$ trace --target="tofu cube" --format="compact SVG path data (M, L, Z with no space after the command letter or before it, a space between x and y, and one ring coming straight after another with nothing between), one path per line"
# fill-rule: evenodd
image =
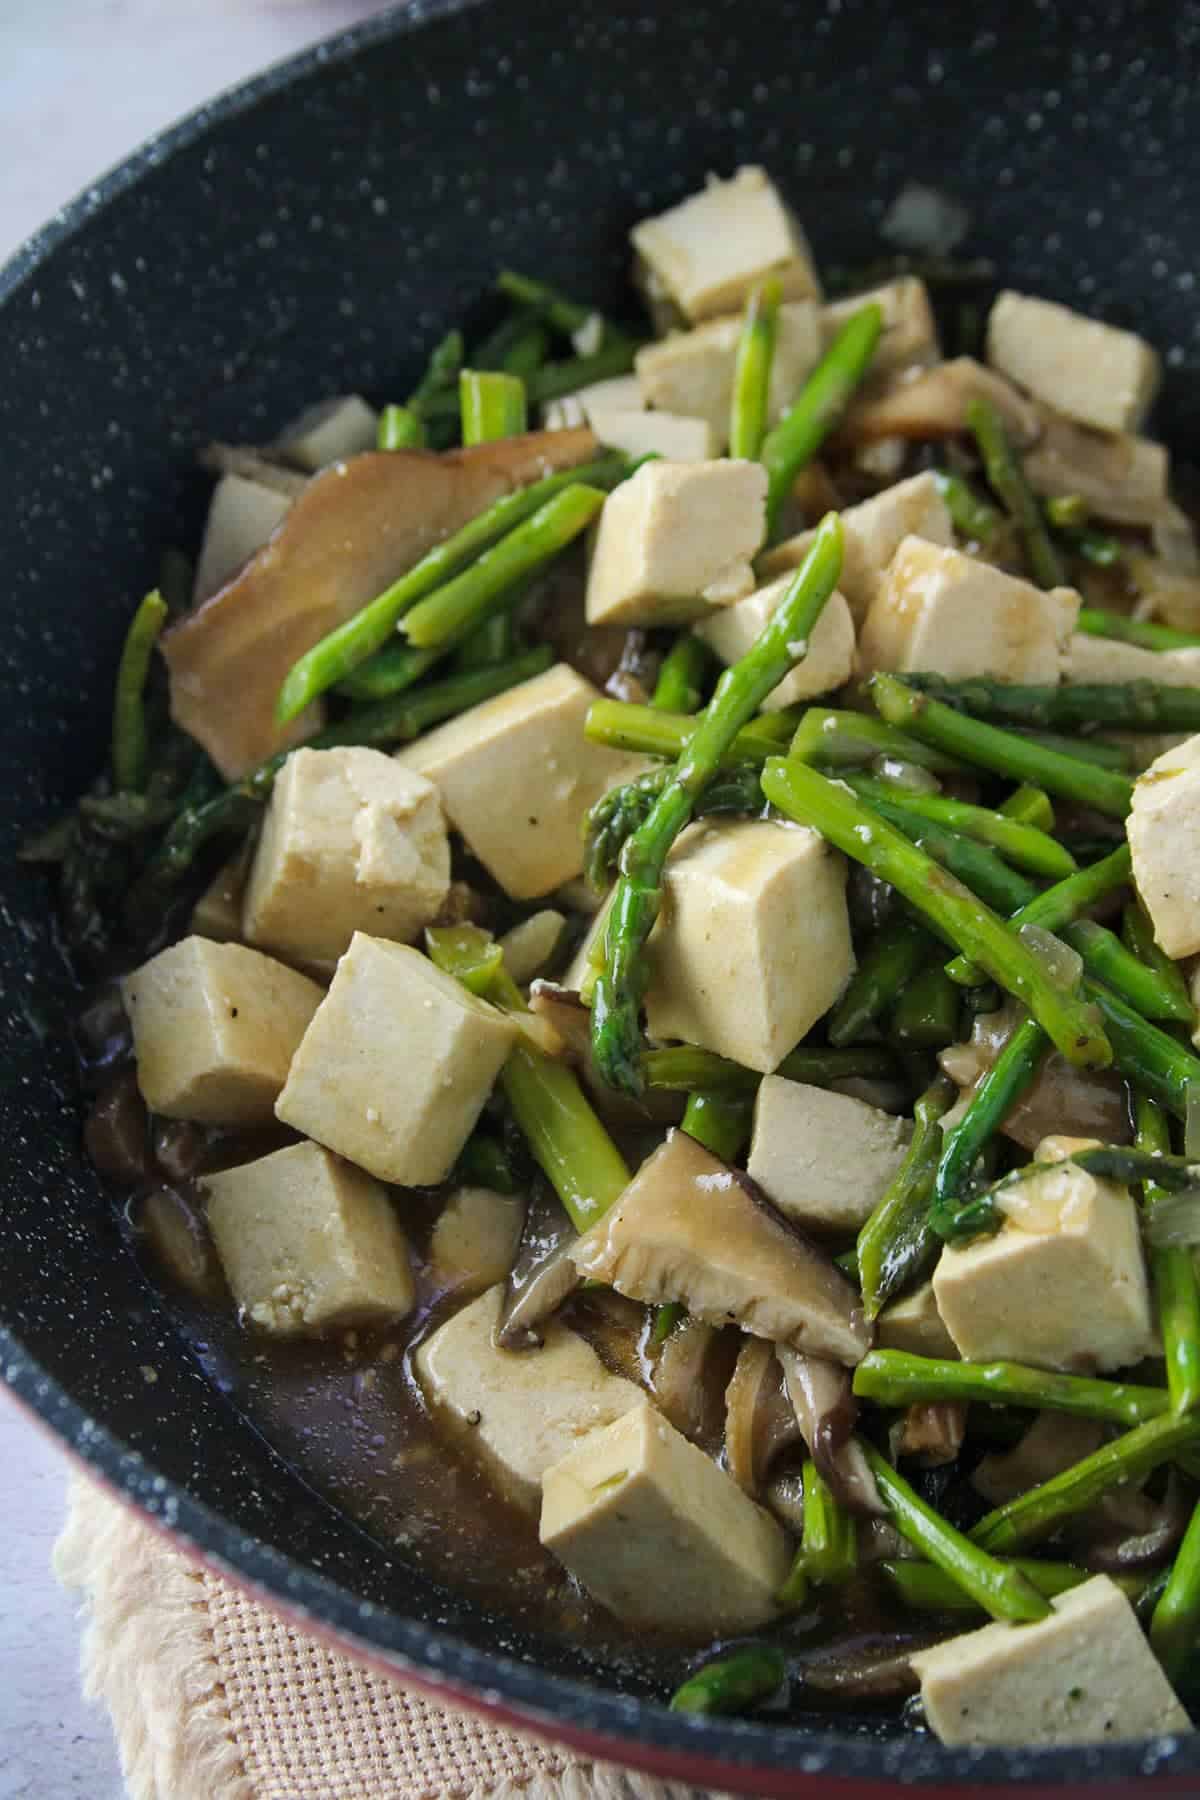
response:
M871 1213L903 1161L910 1131L906 1122L850 1096L769 1074L759 1086L747 1171L781 1213L803 1227L823 1232L855 1232Z
M599 691L566 664L560 664L435 729L398 753L397 762L434 782L447 817L471 850L513 899L538 899L582 872L582 825L589 808L612 786L629 779L644 767L644 760L589 742L584 735L584 720Z
M278 1118L388 1182L409 1186L430 1185L445 1179L469 1135L518 1034L513 1021L474 996L415 949L356 933L295 1053L275 1110Z
M958 1360L959 1352L940 1315L931 1281L927 1281L885 1308L879 1315L876 1326L876 1342L879 1347L898 1350L935 1359Z
M709 424L717 440L715 455L728 446L736 356L743 328L740 315L712 320L690 331L673 333L662 341L644 346L636 353L635 366L644 403L655 408L701 418ZM768 421L774 425L791 404L822 353L821 315L814 301L785 302L779 310L775 351L772 361L768 400Z
M601 436L600 422L612 413L623 414L643 410L645 405L641 385L636 375L625 375L589 384L566 397L578 405L581 416L579 422L586 422Z
M1022 1747L1103 1743L1190 1730L1190 1722L1139 1625L1130 1602L1109 1576L1098 1575L1053 1599L1051 1616L1032 1624L992 1623L914 1654L910 1660L921 1681L921 1695L928 1724L943 1744L1010 1744Z
M707 462L717 457L720 447L717 436L705 419L663 411L651 412L641 409L627 412L607 412L600 415L593 428L603 444L637 458L652 454L674 463Z
M635 254L657 286L689 320L695 321L739 310L754 287L769 274L779 278L785 299L821 298L820 285L803 231L761 166L746 166L727 180L711 179L704 189L662 214L643 220L630 232Z
M988 318L987 359L991 365L1052 409L1086 426L1109 432L1138 432L1161 384L1161 362L1155 350L1139 335L1112 327L1045 299L1004 291L996 298Z
M1063 680L1069 683L1117 684L1135 681L1148 681L1167 686L1200 686L1200 648L1182 648L1165 651L1157 651L1121 641L1080 632L1070 638L1063 670Z
M268 540L292 505L287 495L231 472L221 477L213 491L193 583L193 603L199 606L224 586Z
M449 841L437 791L431 782L376 749L347 746L324 750L297 749L277 775L246 886L243 919L246 940L288 958L316 965L331 965L343 954L356 930L407 943L436 917L446 898L450 879Z
M269 1123L293 1057L324 995L315 982L253 949L192 935L164 950L121 981L122 997L132 1026L138 1085L149 1109L164 1116L218 1124Z
M319 402L305 410L281 435L276 447L285 460L306 471L315 472L332 463L376 448L380 416L360 395L352 394Z
M790 1567L788 1541L780 1525L741 1490L736 1482L649 1405L643 1405L579 1445L544 1472L540 1539L592 1595L628 1626L696 1638L750 1630L776 1617L775 1597Z
M1176 511L1169 496L1170 458L1166 445L1132 434L1103 435L1060 416L1043 414L1041 434L1023 456L1023 469L1034 491L1047 497L1078 495L1096 515L1111 522L1142 526L1168 525ZM1157 607L1153 616L1163 616Z
M903 540L912 535L939 545L954 545L953 525L932 473L925 472L899 483L841 513L845 544L843 566L839 584L849 606L855 626L860 628L873 602L880 580ZM798 567L810 549L816 532L809 530L778 545L763 557L761 565L765 574L778 575Z
M608 497L595 530L586 593L586 616L590 625L664 625L690 623L745 596L756 585L751 563L765 536L766 471L759 464L737 459L682 463L661 461L647 463Z
M949 678L985 675L1002 681L1057 684L1080 605L1078 593L1064 587L1045 591L954 549L909 536L899 546L866 617L860 637L860 661L868 670L935 671Z
M220 942L242 941L242 902L248 866L248 854L243 848L221 868L194 905L189 925L193 934Z
M437 1288L477 1294L506 1279L515 1259L525 1213L525 1203L519 1195L505 1195L483 1187L465 1186L457 1188L450 1196L434 1224L429 1243L428 1262L431 1280Z
M207 1176L208 1224L235 1300L250 1322L277 1336L313 1335L335 1328L371 1324L403 1316L413 1308L414 1292L407 1242L385 1190L369 1176L312 1142L302 1142L250 1163Z
M770 1073L835 1001L855 967L845 897L846 863L815 831L772 821L748 820L691 826L675 846L664 869L664 906L647 946L650 982L646 998L647 1027L655 1040L679 1039L702 1046L763 1073Z
M938 1311L962 1356L970 1360L1014 1360L1050 1369L1083 1374L1125 1368L1154 1352L1155 1336L1136 1208L1127 1187L1094 1177L1062 1158L1089 1140L1047 1138L1037 1147L1037 1160L1047 1165L1001 1193L999 1199L1006 1221L995 1235L944 1248L932 1278Z
M1132 806L1126 824L1135 884L1152 922L1157 943L1171 957L1177 959L1200 952L1200 737L1198 733L1156 759L1134 785Z
M908 369L927 366L942 360L936 322L925 283L917 277L905 276L876 288L824 306L822 310L823 339L828 343L856 313L869 303L879 304L883 315L883 331L868 370L868 379L873 381L894 376Z
M847 602L839 591L831 595L803 649L794 645L794 653L802 657L764 702L764 710L778 710L832 691L849 680L855 664L855 632ZM775 613L794 577L789 573L756 590L753 594L696 625L695 630L727 667L740 659L752 646Z
M646 1402L641 1388L609 1371L589 1344L558 1321L550 1321L540 1349L515 1351L498 1348L493 1337L500 1321L503 1287L497 1284L439 1326L417 1351L415 1370L433 1412L455 1425L506 1496L534 1514L540 1505L542 1475L582 1441Z

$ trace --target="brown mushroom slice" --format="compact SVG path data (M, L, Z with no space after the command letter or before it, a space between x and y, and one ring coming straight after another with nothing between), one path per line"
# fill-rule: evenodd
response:
M1038 441L1043 426L1039 409L1006 380L969 357L960 357L925 370L911 371L878 391L864 393L849 411L837 435L836 445L845 448L892 438L934 439L961 434L967 430L966 411L969 401L978 397L993 402L1017 448L1024 449Z
M570 1253L577 1235L558 1198L539 1180L527 1204L524 1223L514 1263L506 1281L495 1336L498 1347L511 1350L539 1347L543 1340L545 1324L578 1286L578 1275Z
M750 1338L744 1341L725 1394L725 1458L731 1475L751 1497L757 1497L775 1455L801 1441L801 1428L783 1382L783 1372L772 1344L762 1339Z
M1096 1138L1105 1143L1124 1144L1131 1140L1125 1081L1110 1071L1081 1070L1068 1063L1060 1053L1052 1049L1042 1062L1034 1078L1009 1111L1002 1124L1003 1133L1028 1150L1035 1149L1044 1136L1056 1134ZM945 1129L957 1121L984 1074L989 1070L1017 1024L1019 1014L1010 1006L989 1014L975 1015L970 1042L951 1045L939 1055L940 1065L962 1090L959 1102L944 1123Z
M300 742L317 728L319 708L311 708L285 729L275 724L274 707L281 683L296 660L406 572L433 547L506 494L551 473L577 465L596 451L596 437L587 429L527 435L442 454L418 451L370 453L336 464L307 483L272 538L231 581L165 634L161 644L170 675L172 713L177 723L201 743L227 780L235 778L276 752Z
M680 1301L694 1317L715 1324L738 1324L747 1332L855 1365L866 1354L871 1336L856 1293L826 1254L782 1218L748 1176L716 1158L689 1135L675 1128L645 1162L611 1211L577 1241L572 1253L578 1272L645 1302Z
M962 1401L916 1402L907 1408L900 1422L895 1445L897 1456L917 1458L925 1467L934 1467L955 1461L961 1450L965 1435L967 1407Z
M650 1378L650 1388L657 1405L676 1429L710 1453L719 1452L725 1428L725 1401L741 1334L718 1328L689 1316L676 1325L662 1346Z
M970 1476L971 1486L992 1506L1002 1505L1059 1474L1098 1449L1106 1436L1105 1427L1100 1422L1047 1410L1038 1413L1029 1428L1010 1451L984 1455Z
M770 1475L762 1491L762 1502L784 1527L798 1537L802 1537L804 1526L804 1505L802 1469L787 1467Z
M833 1493L851 1511L863 1517L882 1517L886 1512L864 1452L853 1435L858 1409L847 1370L839 1364L780 1345L777 1352L788 1396L810 1455Z
M1168 525L1175 521L1176 510L1169 494L1169 457L1165 446L1130 434L1097 432L1042 408L1044 427L1037 445L1024 458L1023 469L1033 489L1046 496L1079 495L1096 514L1113 523L1143 526Z

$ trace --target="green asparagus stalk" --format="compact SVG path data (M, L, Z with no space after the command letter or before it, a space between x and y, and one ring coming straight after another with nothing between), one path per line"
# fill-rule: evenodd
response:
M882 331L883 317L880 307L873 302L854 314L843 326L804 385L796 401L762 443L761 459L768 473L767 523L768 539L773 535L782 505L790 493L798 474L811 460L841 416L869 366Z
M517 1176L500 1140L484 1131L476 1130L468 1140L457 1160L452 1180L457 1183L482 1187L501 1194L514 1195L520 1191Z
M923 691L910 678L903 682L887 674L875 674L869 684L870 696L884 720L905 732L956 757L1010 779L1033 782L1051 792L1112 817L1123 819L1129 811L1133 785L1122 775L1049 749L965 713ZM953 689L941 688L939 692L952 694L957 703L966 695L967 683ZM987 684L971 683L972 706L976 687ZM1064 693L1082 690L1063 688Z
M1108 611L1084 607L1080 610L1076 622L1076 630L1089 635L1118 640L1158 652L1180 649L1200 648L1200 635L1171 628L1149 621L1140 620Z
M601 1075L611 1086L636 1095L642 1090L640 1006L646 983L643 948L660 910L662 869L674 841L692 816L696 804L734 740L796 661L789 646L809 639L841 571L843 538L840 518L830 512L816 531L813 546L774 614L749 653L721 675L713 699L650 815L626 843L605 933L606 966L595 983L591 1013L593 1053Z
M516 635L511 613L497 613L486 619L462 643L452 659L451 667L456 670L474 669L503 660L512 655L516 647Z
M769 394L782 292L779 280L771 276L753 291L747 303L743 327L736 354L731 409L729 455L734 458L757 459L760 455L768 426Z
M433 549L410 570L344 624L325 636L292 667L281 688L275 715L281 724L294 719L318 696L351 673L388 642L404 612L437 589L521 523L532 518L551 499L578 482L593 487L616 485L628 466L624 456L609 455L581 468L554 475L503 498Z
M1027 903L1037 893L1034 884L1014 870L991 848L922 816L891 798L892 790L884 784L876 784L884 790L884 798L876 798L873 789L869 802L872 812L910 840L998 911L1007 915ZM859 778L843 770L840 779L856 793L861 793Z
M149 770L150 746L145 704L145 691L154 649L168 616L167 606L159 590L151 590L136 609L125 638L115 685L111 740L111 758L114 783L119 791L140 792L145 786Z
M1099 982L1084 979L1084 993L1100 1011L1118 1070L1134 1085L1178 1118L1186 1119L1189 1086L1200 1080L1200 1060L1170 1035L1142 1017L1126 1001ZM1157 1171L1160 1184L1165 1184L1166 1176L1160 1164Z
M453 412L457 412L456 382L463 362L465 347L462 333L454 328L434 347L425 372L409 399L408 408L423 418L434 409L434 403L448 396L451 400Z
M550 347L550 337L547 329L534 319L517 332L503 351L500 366L504 372L518 378L525 383L541 368L548 358ZM491 366L476 356L477 367L484 368Z
M794 1613L803 1610L809 1602L811 1586L801 1547L795 1552L790 1570L776 1597L776 1604L783 1612Z
M908 685L978 719L1065 733L1110 729L1155 732L1194 732L1200 729L1200 686L1174 686L1139 680L1120 683L1065 683L1055 686L1008 683L981 676L952 681L922 671L904 677Z
M604 698L593 703L585 722L585 735L590 741L643 754L658 756L674 761L689 747L699 728L698 718ZM760 766L768 756L785 749L791 726L778 714L766 714L750 720L734 737L721 758L721 766L745 765Z
M827 1034L831 1045L839 1047L858 1042L881 1015L896 1001L928 956L933 939L924 927L908 916L900 916L881 927L861 954L855 971L827 1021Z
M1191 1252L1182 1247L1150 1246L1149 1260L1161 1329L1171 1403L1176 1413L1187 1413L1200 1404L1200 1289ZM1135 1095L1136 1149L1159 1158L1170 1153L1170 1136L1167 1121L1160 1108L1144 1094ZM1150 1215L1166 1190L1154 1179L1145 1179L1142 1184L1143 1208Z
M1112 534L1090 525L1060 533L1069 548L1086 561L1096 566L1108 568L1116 565L1122 561L1125 555L1125 548L1121 541Z
M933 1186L933 1201L928 1220L930 1231L940 1237L969 1236L972 1228L987 1229L999 1224L988 1199L973 1207L968 1201L965 1217L962 1203L978 1158L1035 1077L1050 1042L1037 1019L1024 1017L978 1084L962 1117L946 1134Z
M414 687L441 659L443 653L416 649L397 637L335 685L334 690L339 696L358 701L379 701L395 697Z
M1079 920L1063 928L1060 936L1081 956L1090 975L1111 987L1147 1018L1191 1024L1195 1013L1188 992L1175 966L1168 961L1165 968L1143 961L1126 947L1113 932L1090 920Z
M1089 509L1086 500L1078 493L1041 498L1040 505L1046 521L1054 530L1069 531L1082 529L1089 522Z
M442 650L458 643L503 604L530 575L544 567L586 529L599 512L606 497L602 489L575 482L553 496L491 548L485 550L471 566L419 602L401 618L400 628L410 644L421 650Z
M871 764L881 759L911 762L940 774L962 773L966 765L936 748L898 731L874 715L823 708L808 708L795 730L789 751L790 756L819 767L842 768Z
M963 477L945 470L934 470L935 482L955 528L961 536L980 544L987 544L1001 523L1001 515L991 503L978 494Z
M1153 1612L1149 1632L1151 1644L1170 1680L1177 1681L1193 1657L1200 1637L1200 1502L1194 1510L1171 1569L1166 1586Z
M534 1156L555 1189L576 1230L583 1233L609 1209L630 1182L628 1168L569 1067L539 1050L522 1035L508 1057L499 1079L512 1113ZM528 1011L520 991L506 971L498 947L488 934L472 927L427 929L426 944L432 961L484 998L512 1013Z
M1037 1621L1050 1613L1049 1605L1015 1565L998 1560L960 1533L922 1500L875 1447L865 1440L859 1440L896 1530L992 1617L1020 1623Z
M686 1315L686 1308L680 1302L665 1302L655 1306L650 1329L649 1342L652 1347L657 1347L663 1344Z
M841 1586L854 1575L857 1567L857 1534L854 1519L833 1494L813 1462L806 1459L803 1469L803 1526L801 1554L805 1573L814 1584L822 1586Z
M625 843L648 818L665 787L670 783L672 772L668 765L644 772L629 783L610 790L592 808L585 822L584 873L597 892L605 891L617 870ZM719 814L755 815L761 811L762 802L757 769L751 767L720 770L696 806L694 819Z
M912 1560L880 1562L879 1567L903 1603L913 1610L927 1612L968 1612L977 1610L976 1605L953 1581L932 1565ZM1038 1592L1049 1600L1092 1578L1092 1571L1068 1563L1016 1558L1011 1563ZM1132 1574L1113 1577L1130 1599L1135 1599L1146 1585L1146 1575Z
M647 1051L642 1062L647 1088L665 1091L754 1094L762 1078L761 1074L707 1050L689 1044ZM776 1072L786 1078L812 1086L826 1086L835 1081L854 1078L891 1080L898 1073L895 1058L886 1050L876 1046L848 1049L831 1049L802 1046L787 1055Z
M904 1051L934 1051L946 1048L957 1039L962 993L946 974L940 958L936 956L916 973L897 998L892 1010L888 1030L891 1041Z
M1122 917L1122 939L1128 951L1146 968L1151 971L1174 997L1176 1006L1171 1014L1155 1015L1173 1017L1184 1023L1192 1023L1194 1012L1188 986L1177 964L1161 950L1155 939L1151 923L1139 901L1135 898L1125 906Z
M1168 1413L1171 1400L1166 1389L1055 1373L1010 1362L966 1362L927 1358L896 1350L878 1349L869 1352L854 1372L854 1393L885 1407L903 1408L916 1403L958 1401L1058 1411L1131 1428Z
M420 416L410 408L396 404L390 404L384 408L380 418L377 436L377 448L382 451L393 451L424 448L426 440L425 430Z
M651 702L653 708L675 714L694 714L701 706L707 680L715 662L712 652L703 641L690 632L681 632L662 662Z
M1114 1487L1139 1484L1158 1466L1200 1442L1200 1416L1192 1414L1180 1416L1170 1412L1146 1421L1059 1474L986 1515L971 1531L971 1541L994 1555L1007 1555L1056 1531L1065 1520L1087 1509Z
M1099 738L1021 729L1018 734L1025 743L1056 755L1060 755L1104 769L1127 772L1135 769L1135 758L1130 746Z
M999 811L1007 817L1036 828L1046 833L1054 832L1055 816L1049 796L1041 789L1026 783L1017 788L1000 806Z
M1059 933L1082 913L1131 879L1131 855L1127 844L1122 844L1109 856L1082 869L1043 892L1012 916L1008 923L1015 929L1024 924L1032 924L1052 933ZM959 957L947 965L947 972L961 985L977 985L983 974L966 960Z
M528 414L525 384L519 377L500 371L464 369L459 374L459 387L463 442L467 447L518 435L527 429Z
M635 353L640 346L633 340L620 337L609 340L595 353L555 362L547 362L530 374L525 382L529 406L543 405L597 382L629 373L633 366Z
M689 1095L681 1128L723 1161L731 1164L749 1139L753 1109L752 1094L719 1090L696 1090Z
M670 1710L695 1715L720 1715L741 1713L772 1697L783 1688L787 1677L787 1666L782 1652L772 1646L756 1645L738 1651L705 1665L678 1688L670 1701Z
M998 411L990 400L977 395L966 404L966 422L978 445L988 482L1017 527L1036 583L1046 589L1062 585L1065 580L1065 571L1050 536L1036 497L1029 486Z
M496 286L508 299L542 316L560 335L569 336L586 325L591 318L599 316L595 308L570 298L549 284L505 269L497 278ZM608 321L602 320L603 340L620 339L623 334Z
M1066 1057L1080 1067L1104 1067L1112 1061L1112 1050L1090 1006L1057 986L1042 963L1014 931L958 881L845 789L797 761L774 758L767 761L762 780L767 799L789 818L811 826L855 860L895 887L938 933L980 965L988 976L1028 1007Z
M929 1230L927 1216L935 1176L942 1149L942 1119L958 1095L954 1082L940 1074L916 1102L912 1137L901 1166L859 1232L856 1245L859 1277L867 1319L873 1320L892 1296L920 1278L939 1247Z
M1077 864L1069 852L1043 831L990 808L978 806L941 795L910 792L890 782L848 772L843 778L854 790L873 804L888 803L992 847L1017 867L1052 880L1062 879L1074 872Z

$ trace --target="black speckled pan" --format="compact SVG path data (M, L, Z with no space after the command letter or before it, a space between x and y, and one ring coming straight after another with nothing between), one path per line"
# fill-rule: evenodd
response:
M1162 429L1184 451L1200 442L1200 123L1193 94L1200 7L1191 3L947 5L944 0L571 0L500 0L489 6L417 0L198 112L88 191L0 274L0 435L8 493L0 515L0 695L2 999L0 1010L0 1375L90 1468L199 1552L339 1641L424 1686L543 1728L588 1751L698 1783L762 1795L869 1794L903 1783L959 1790L1009 1782L1045 1795L1073 1782L1122 1782L1125 1792L1200 1792L1200 1738L1073 1752L949 1752L921 1737L678 1719L648 1700L622 1696L582 1659L527 1639L420 1578L317 1500L205 1378L121 1244L109 1199L82 1160L70 1055L53 1028L66 985L39 879L12 859L22 836L69 803L103 757L111 676L129 600L152 581L160 546L195 534L202 495L190 458L199 439L269 432L313 396L357 386L381 399L403 392L433 334L481 294L499 262L530 269L601 301L619 294L630 222L742 160L761 160L788 186L824 264L872 253L880 214L906 178L932 180L959 194L974 210L973 244L1017 283L1140 328L1167 353Z

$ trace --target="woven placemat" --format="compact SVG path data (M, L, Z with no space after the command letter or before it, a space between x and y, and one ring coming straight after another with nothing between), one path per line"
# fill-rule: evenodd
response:
M89 1481L75 1476L53 1566L60 1582L81 1594L86 1618L81 1658L85 1694L106 1704L112 1719L130 1800L519 1800L721 1800L693 1789L581 1760L549 1744L441 1707L325 1647L182 1553Z

